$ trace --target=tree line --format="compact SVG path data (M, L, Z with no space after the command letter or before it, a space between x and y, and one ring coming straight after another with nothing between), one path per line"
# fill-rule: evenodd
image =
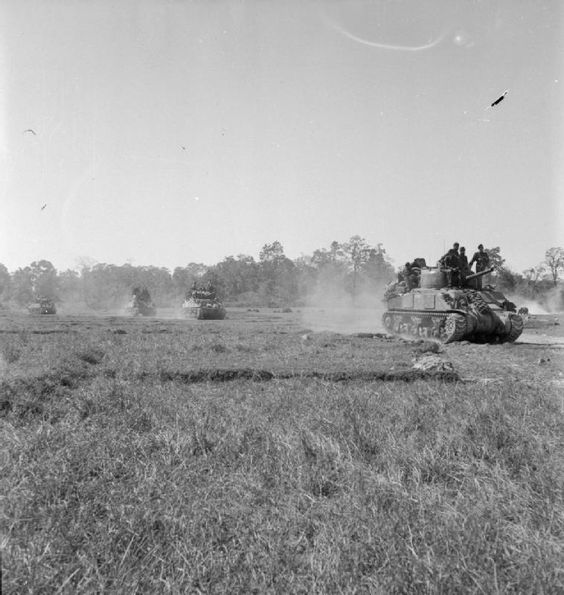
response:
M136 286L146 286L158 307L174 307L179 305L194 284L204 285L211 281L215 286L219 298L229 304L253 307L264 306L276 307L306 304L311 296L331 296L345 299L364 295L381 296L385 285L396 278L396 271L382 244L371 245L362 237L355 235L345 242L332 242L329 247L315 250L312 255L291 259L286 256L282 244L278 241L263 246L257 260L249 255L228 256L215 265L192 263L170 270L164 267L105 264L84 265L78 270L57 271L51 262L41 259L11 273L0 263L0 303L24 306L41 296L60 302L77 304L100 311L123 307ZM560 275L564 272L564 248L549 248L543 262L519 274L506 267L498 246L487 251L496 270L495 279L498 288L508 293L543 302L559 288ZM561 290L558 295L560 302L559 307L564 307L564 297Z

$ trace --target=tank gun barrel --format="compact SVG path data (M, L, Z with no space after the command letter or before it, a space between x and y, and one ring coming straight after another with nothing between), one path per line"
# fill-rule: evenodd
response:
M465 277L465 280L469 280L477 278L485 275L492 272L494 269L494 267L489 267L491 268L472 274Z

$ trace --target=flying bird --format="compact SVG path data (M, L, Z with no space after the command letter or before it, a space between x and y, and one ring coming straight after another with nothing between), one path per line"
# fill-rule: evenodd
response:
M503 101L509 90L508 88L507 90L505 90L503 94L494 101L489 107L491 108L496 106Z
M46 208L47 204L46 202L41 208L42 211Z
M32 135L37 135L35 131L34 130L30 128L31 129L27 129L22 133L29 133L27 132L34 134Z
M185 146L181 146L181 149L185 151L186 149L186 147Z

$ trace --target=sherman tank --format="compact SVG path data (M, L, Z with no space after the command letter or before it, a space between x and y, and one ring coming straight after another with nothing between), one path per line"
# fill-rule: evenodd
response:
M405 334L421 338L433 338L445 343L467 340L474 342L514 342L523 332L523 319L516 311L516 306L492 286L482 287L482 277L491 272L493 268L477 273L461 277L460 287L448 287L445 271L434 267L421 267L415 281L416 286L410 288L404 283L397 283L389 287L386 293L387 309L383 316L383 323L386 330L394 334Z
M126 308L127 313L133 316L152 316L156 315L156 308L147 289L145 288L134 288L130 301Z
M35 301L28 305L28 312L31 314L48 315L52 315L56 314L56 307L54 301L50 299L43 297L38 297Z
M223 320L226 316L226 311L222 304L217 300L215 291L211 290L193 289L186 297L181 307L184 317L202 320Z

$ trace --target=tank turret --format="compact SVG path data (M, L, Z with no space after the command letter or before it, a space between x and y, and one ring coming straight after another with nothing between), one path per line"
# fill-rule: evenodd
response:
M513 342L521 335L523 328L523 319L516 311L515 304L507 300L504 295L489 285L482 289L481 284L482 277L491 272L493 268L465 276L461 280L460 287L448 287L445 271L436 267L421 268L417 286L407 292L405 284L396 284L386 290L387 311L383 315L383 325L389 333L406 334L413 336L434 338L446 343L464 340L480 342Z

